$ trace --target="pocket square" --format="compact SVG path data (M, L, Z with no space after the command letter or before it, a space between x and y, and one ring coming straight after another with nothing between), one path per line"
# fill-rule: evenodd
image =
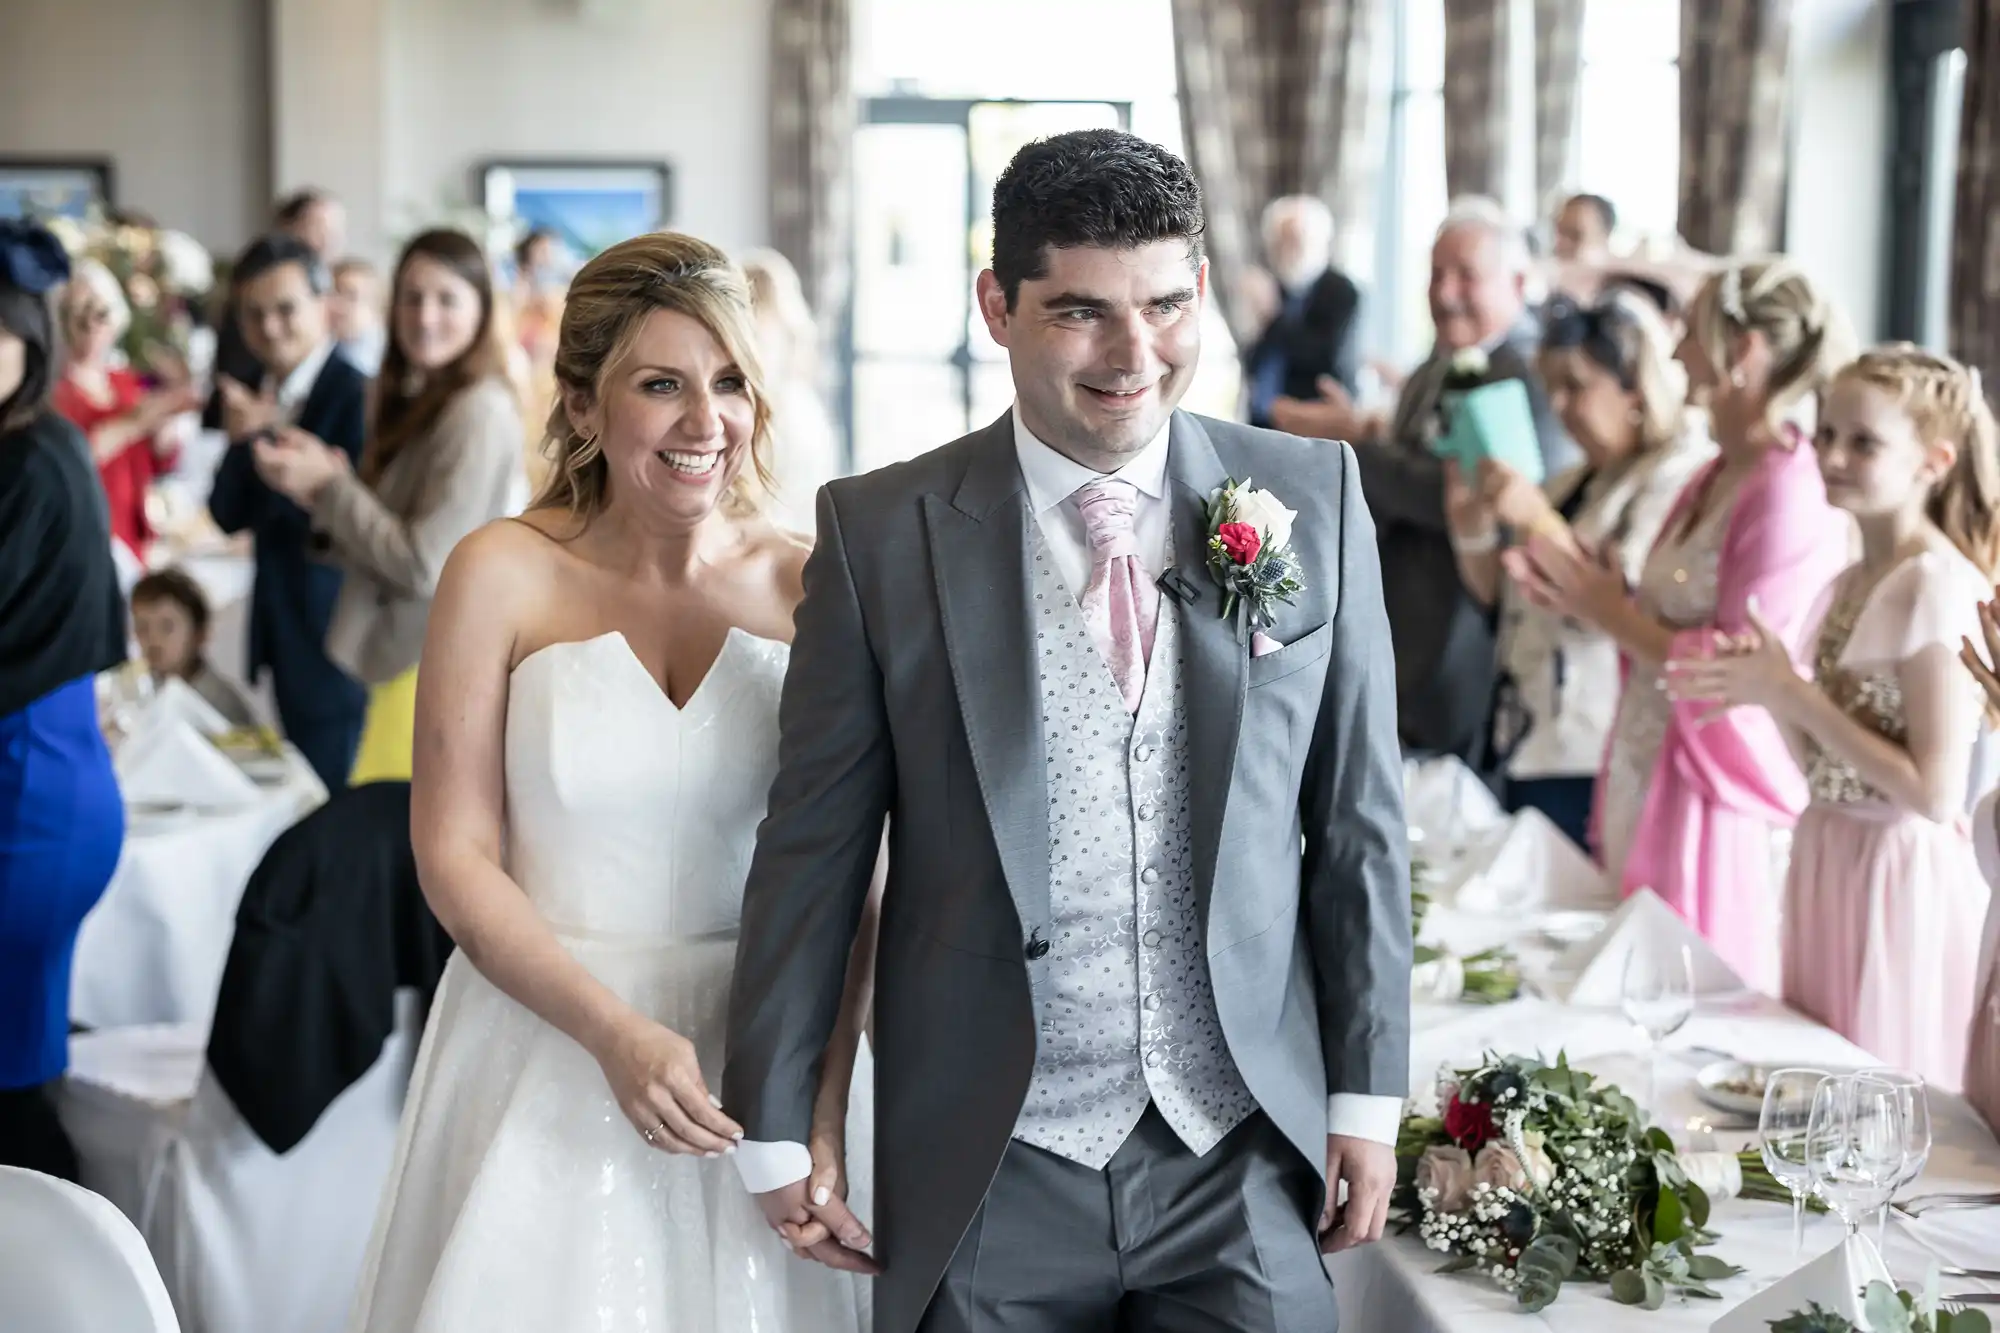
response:
M1278 651L1286 646L1262 631L1256 631L1251 635L1250 646L1251 656L1256 659Z

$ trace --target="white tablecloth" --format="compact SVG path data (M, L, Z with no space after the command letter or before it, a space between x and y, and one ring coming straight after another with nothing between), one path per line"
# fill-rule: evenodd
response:
M234 928L235 913L251 872L277 836L324 800L326 791L297 752L289 752L289 774L281 785L260 790L257 801L241 810L219 813L180 812L159 817L128 813L128 829L119 865L102 899L83 922L76 949L71 988L72 1021L95 1029L141 1024L194 1023L207 1029Z
M1789 1206L1737 1201L1718 1205L1711 1223L1722 1239L1709 1251L1749 1271L1720 1285L1723 1302L1695 1301L1650 1313L1616 1304L1602 1284L1572 1284L1540 1315L1524 1315L1509 1294L1477 1276L1436 1274L1445 1257L1425 1249L1412 1234L1330 1259L1347 1333L1514 1333L1537 1327L1587 1333L1621 1330L1678 1333L1705 1329L1726 1310L1839 1242L1842 1226L1828 1215L1808 1219L1805 1255L1793 1255ZM1429 1086L1441 1066L1474 1067L1486 1052L1567 1054L1572 1062L1611 1080L1639 1099L1645 1097L1649 1074L1642 1037L1617 1010L1573 1008L1539 997L1500 1006L1418 1006L1411 1064L1412 1089ZM1713 1124L1726 1118L1700 1104L1693 1093L1695 1071L1721 1052L1755 1063L1858 1067L1874 1062L1854 1045L1759 994L1705 1004L1669 1042L1661 1059L1655 1118L1685 1143L1694 1116ZM1919 1286L1931 1263L2000 1269L2000 1209L1932 1214L1913 1223L1893 1222L1885 1258L1902 1286ZM1935 1144L1925 1176L1904 1194L2000 1190L2000 1142L1959 1098L1932 1092ZM1553 953L1538 937L1542 916L1531 912L1485 917L1456 913L1446 904L1434 908L1426 935L1463 952L1515 941L1531 979ZM1755 1128L1714 1129L1713 1146L1732 1150L1755 1145ZM1946 1291L2000 1289L2000 1284L1946 1278ZM1432 831L1426 845L1435 849L1444 836Z

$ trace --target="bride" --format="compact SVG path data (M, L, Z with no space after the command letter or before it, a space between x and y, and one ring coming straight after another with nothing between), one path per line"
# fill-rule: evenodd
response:
M523 519L489 525L461 543L442 574L419 675L412 831L427 900L459 946L435 997L407 1099L396 1160L362 1279L353 1326L360 1333L594 1329L699 1333L857 1333L867 1323L866 1281L788 1254L826 1232L802 1227L774 1234L729 1160L742 1133L706 1082L718 1070L741 893L776 760L779 697L806 550L759 515L754 500L768 488L768 421L743 278L719 251L690 237L658 232L610 248L578 273L564 312L555 369L562 394L549 423L560 453L548 487ZM868 1001L872 923L864 921L814 1123L815 1184L842 1191L842 1143L868 1144L866 1078L853 1077Z

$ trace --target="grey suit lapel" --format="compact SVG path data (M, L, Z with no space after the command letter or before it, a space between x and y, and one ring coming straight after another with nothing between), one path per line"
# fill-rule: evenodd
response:
M1198 777L1190 783L1194 880L1201 919L1206 922L1230 780L1234 768L1247 686L1247 627L1242 607L1228 620L1221 616L1221 592L1206 567L1205 501L1228 478L1205 431L1192 416L1177 411L1172 419L1168 468L1170 481L1176 578L1168 580L1187 597L1181 604L1183 680L1190 769Z
M942 625L970 753L1008 887L1020 917L1024 938L1045 927L1049 916L1049 840L1040 692L1027 611L1030 509L1014 446L1010 413L981 435L960 488L950 501L926 495L924 503Z

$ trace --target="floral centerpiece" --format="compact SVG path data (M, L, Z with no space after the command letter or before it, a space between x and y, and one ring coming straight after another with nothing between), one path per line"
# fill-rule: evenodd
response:
M1489 1056L1481 1067L1446 1077L1436 1089L1437 1114L1410 1114L1402 1124L1398 1146L1399 1180L1393 1203L1405 1228L1414 1227L1428 1247L1453 1256L1442 1271L1475 1270L1512 1292L1525 1310L1540 1310L1558 1298L1564 1281L1608 1281L1614 1300L1655 1310L1671 1294L1718 1298L1710 1283L1743 1270L1701 1250L1716 1238L1706 1227L1712 1195L1788 1202L1791 1196L1767 1172L1756 1153L1678 1153L1665 1131L1650 1127L1627 1095L1568 1065L1561 1054L1552 1066L1530 1058Z
M1865 1327L1858 1327L1840 1314L1827 1311L1816 1304L1768 1325L1774 1333L1990 1333L1991 1323L1986 1313L1970 1308L1953 1313L1940 1307L1940 1273L1934 1264L1922 1293L1893 1289L1886 1283L1874 1282L1862 1291Z

